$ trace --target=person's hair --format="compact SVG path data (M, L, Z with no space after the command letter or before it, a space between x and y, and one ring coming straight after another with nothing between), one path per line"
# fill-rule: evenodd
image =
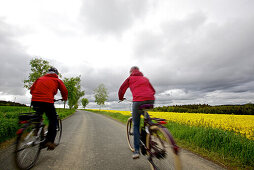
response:
M53 72L58 75L59 74L58 70L54 67L52 67L48 69L48 72Z

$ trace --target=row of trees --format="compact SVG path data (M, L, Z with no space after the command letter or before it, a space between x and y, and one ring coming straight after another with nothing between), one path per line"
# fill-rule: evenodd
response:
M191 113L202 113L221 114L226 114L245 115L254 115L254 104L248 103L250 104L238 105L225 105L215 106L211 106L207 104L203 104L185 105L181 105L167 106L157 107L153 109L154 111L167 112L172 112Z
M0 100L0 106L26 106L26 105L14 102L8 101L6 101Z
M80 86L81 80L81 75L80 75L76 77L64 78L63 81L68 91L68 99L67 103L70 109L74 108L78 108L78 103L81 98L85 95L85 91L81 90L81 84ZM49 64L49 62L40 58L35 58L30 61L31 71L29 75L27 80L24 80L24 87L28 89L29 89L36 80L40 77L47 73L48 69L53 66ZM103 84L100 84L94 91L95 97L95 101L99 106L104 105L107 100L108 95L107 94L107 90ZM86 107L89 102L87 98L82 98L81 102L84 108ZM62 78L62 74L59 74L59 77Z

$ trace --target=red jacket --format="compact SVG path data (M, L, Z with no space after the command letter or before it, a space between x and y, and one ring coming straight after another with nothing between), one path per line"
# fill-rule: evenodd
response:
M57 93L58 89L61 91L62 99L66 101L68 96L68 92L63 82L58 78L57 74L47 74L37 79L33 84L30 89L30 93L32 94L32 101L37 101L41 102L54 103L54 97Z
M118 93L119 99L119 100L123 100L123 97L128 87L130 87L133 97L133 101L142 101L151 100L155 100L155 96L154 98L155 91L153 87L150 83L148 79L145 77L143 75L139 70L133 70L132 74L127 78L121 86Z

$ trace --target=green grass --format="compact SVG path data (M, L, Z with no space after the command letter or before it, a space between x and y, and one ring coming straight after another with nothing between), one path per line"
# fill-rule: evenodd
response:
M5 106L0 106L0 143L5 141L15 136L17 129L19 128L18 123L18 114L24 112L29 112L29 107L25 107Z
M165 126L169 129L171 133L179 144L183 147L200 154L216 162L220 162L229 167L237 168L247 168L254 167L254 141L241 136L234 133L217 129L198 127L193 126L193 127L172 122L168 122Z
M224 165L229 168L246 169L254 169L254 141L233 133L233 132L224 131L219 129L205 128L192 126L192 127L174 122L168 122L165 126L167 127L179 146L186 149L196 153L213 161ZM123 115L119 113L114 113L96 110L86 110L93 112L106 115L118 120L123 123L126 123L129 117L130 116Z
M0 143L4 142L16 136L16 131L19 129L18 118L19 113L25 113L30 112L30 109L29 107L11 106L0 106ZM74 113L75 111L74 109L70 110L71 109L61 109L57 108L56 110L58 113L61 119L62 119ZM45 115L44 114L44 119L46 124L47 124L47 120ZM32 113L34 111L32 110L31 110Z
M86 109L84 110L92 112L105 115L110 116L110 117L119 121L123 123L126 123L128 119L130 116L123 115L119 113L103 112L105 111L93 110Z

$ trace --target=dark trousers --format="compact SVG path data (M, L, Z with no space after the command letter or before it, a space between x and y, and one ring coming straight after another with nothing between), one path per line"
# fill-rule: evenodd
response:
M44 112L45 113L49 121L48 132L46 137L46 141L49 142L54 142L56 135L57 121L56 110L54 106L54 103L50 103L42 102L32 101L31 105L32 105L34 110L39 114L42 116Z
M134 127L133 125L134 131L133 129L134 133L134 148L136 153L139 152L139 148L140 148L139 144L140 132L139 134L140 122L140 118L141 114L143 114L145 113L141 110L139 110L139 107L144 104L154 104L154 100L149 100L147 101L143 101L133 102L132 109L132 113L133 123Z

